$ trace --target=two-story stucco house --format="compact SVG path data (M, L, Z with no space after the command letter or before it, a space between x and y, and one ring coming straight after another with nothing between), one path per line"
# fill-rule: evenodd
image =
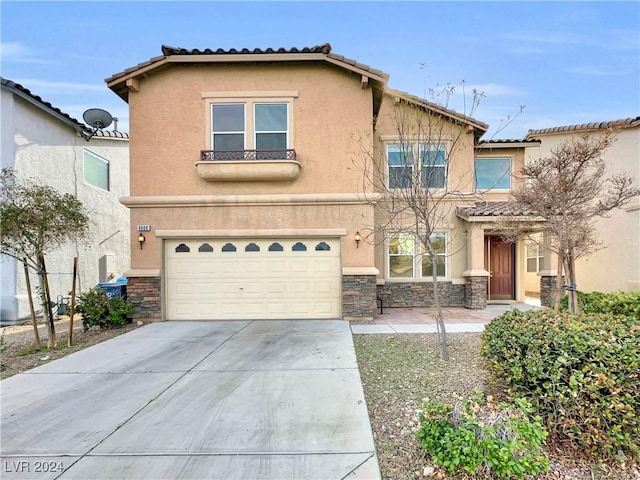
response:
M18 178L29 179L51 186L62 193L70 193L76 196L88 210L91 222L88 235L49 253L46 257L52 299L56 301L58 296L68 297L71 287L74 256L79 257L79 287L86 291L100 281L106 281L129 270L130 244L128 210L118 201L129 192L128 150L128 135L117 131L98 131L88 143L82 136L91 129L19 84L1 78L1 105L2 135L1 160L2 168L13 168ZM12 258L3 256L0 266L1 272L2 317L4 321L13 321L27 317L30 313L23 267Z
M635 291L640 290L640 198L636 197L624 208L612 211L608 217L598 220L596 227L603 248L595 253L576 262L577 286L580 291L590 292ZM527 153L535 158L545 158L555 148L566 141L584 136L600 135L606 129L617 129L615 142L604 152L603 157L608 169L608 174L626 173L634 176L637 187L640 180L640 117L609 121L561 126L528 131L527 139L541 141L538 151ZM535 280L527 278L533 289L536 285Z
M437 274L445 304L481 308L490 299L524 299L523 273L525 266L524 246L505 244L499 237L497 218L505 209L517 170L523 165L525 148L538 145L537 141L478 142L489 126L481 122L387 87L388 74L333 53L329 44L305 49L196 50L162 47L162 55L107 78L107 86L130 105L130 195L121 200L131 210L132 253L128 292L136 317L155 319L317 318L367 318L375 314L377 297L389 306L430 306L431 274L422 259L421 244L408 236L384 231L380 203L386 198L375 182L363 182L363 169L381 167L392 188L406 188L397 169L401 140L393 118L408 107L425 117L443 120L445 135L436 143L415 138L407 141L415 152L429 152L440 189L455 177L460 197L436 232L439 259ZM364 149L373 153L359 169L353 165ZM454 136L459 142L454 152L450 147Z

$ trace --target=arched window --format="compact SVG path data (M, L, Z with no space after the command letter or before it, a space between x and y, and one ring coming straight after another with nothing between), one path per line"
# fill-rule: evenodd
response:
M204 243L199 247L198 251L201 252L213 252L213 248L210 244L206 243Z
M328 251L330 250L330 246L325 242L320 242L320 243L316 245L315 250L318 251Z
M221 251L224 252L236 252L237 250L235 245L231 243L227 243L222 247Z
M179 253L183 253L190 252L190 249L186 244L182 243L175 248L175 252Z
M269 246L268 251L281 252L284 250L282 245L280 243L274 242Z
M258 252L260 251L260 247L256 244L252 242L245 246L245 252Z
M296 242L292 247L292 251L307 251L307 249L306 245L300 242Z

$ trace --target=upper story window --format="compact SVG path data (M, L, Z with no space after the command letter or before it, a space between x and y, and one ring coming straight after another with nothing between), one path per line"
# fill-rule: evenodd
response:
M245 149L245 104L214 104L212 107L212 138L213 150L228 151L241 151Z
M388 238L388 278L422 279L427 279L432 278L433 270L433 263L426 250L426 246L412 235L408 234L397 234ZM436 254L436 271L437 277L446 277L447 273L447 265L446 234L438 232L431 235L431 242Z
M511 190L511 158L475 158L475 190Z
M285 103L258 103L254 105L254 121L255 143L255 149L260 151L265 150L286 150L288 147L288 105Z
M444 188L446 180L446 146L441 144L413 144L393 143L387 145L388 184L389 188L410 188L413 184L414 179L419 178L422 188ZM419 162L415 157L414 152L419 150Z
M110 187L109 162L101 157L87 150L84 150L83 163L83 176L85 182L96 187L109 191Z

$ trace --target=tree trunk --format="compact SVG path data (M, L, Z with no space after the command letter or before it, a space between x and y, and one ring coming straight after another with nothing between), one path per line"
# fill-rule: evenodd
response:
M559 311L562 294L563 291L562 284L564 261L564 256L561 250L558 254L558 260L556 280L554 295L554 310Z
M48 328L48 340L47 345L49 349L54 348L56 343L55 327L51 305L51 300L47 276L45 260L43 254L39 254L38 258L40 283L41 287L41 295L43 303L43 309L45 318Z
M33 299L28 266L25 258L23 262L27 292L29 303L33 329L35 342L37 348L40 348L41 343L37 324L37 320L33 303Z
M572 249L571 249L566 257L567 273L569 289L568 291L569 299L569 311L572 313L579 313L579 308L577 296L577 290L575 268L575 260L574 253Z
M430 252L430 256L433 270L432 273L433 297L434 303L436 307L436 324L440 347L440 355L442 360L448 361L447 336L439 294L437 278L437 256L434 252Z

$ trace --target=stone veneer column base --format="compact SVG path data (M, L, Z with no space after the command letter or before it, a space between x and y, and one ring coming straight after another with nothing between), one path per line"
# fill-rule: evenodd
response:
M469 309L482 309L486 308L487 302L487 276L469 276L465 278L465 307Z
M127 298L132 304L132 308L129 317L135 320L157 321L161 321L161 280L159 276L144 276L140 277L134 276L128 276L127 293Z
M556 275L551 276L543 275L540 278L540 298L541 306L546 307L553 307L554 303L554 299L556 290ZM567 293L563 291L561 294L561 297ZM563 280L562 284L564 284L564 276Z
M376 298L376 275L342 275L342 318L345 320L369 320L373 319L377 307Z

